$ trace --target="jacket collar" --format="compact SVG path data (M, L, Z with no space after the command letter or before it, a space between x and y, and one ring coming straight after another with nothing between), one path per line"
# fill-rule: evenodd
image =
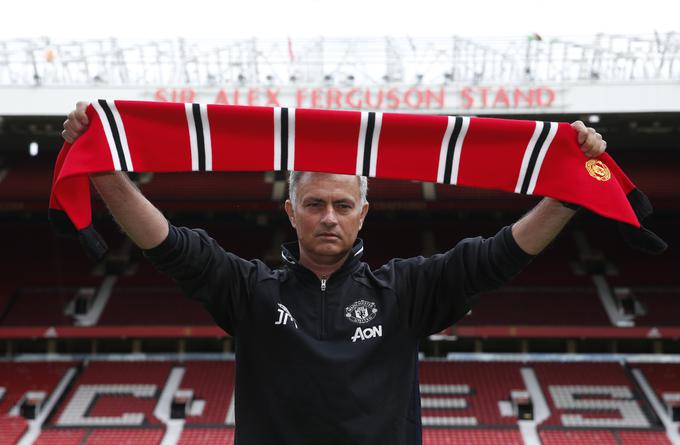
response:
M312 272L299 263L299 246L298 241L293 241L282 244L281 249L281 256L287 266L293 270L298 271L303 271ZM357 238L346 260L340 268L332 275L334 276L343 274L354 270L359 265L361 256L363 255L364 248L362 239Z

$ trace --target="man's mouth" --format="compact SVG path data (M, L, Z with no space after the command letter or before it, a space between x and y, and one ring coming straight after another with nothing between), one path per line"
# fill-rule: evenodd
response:
M323 238L331 239L332 238L339 238L339 236L337 234L329 232L323 232L319 234L316 236Z

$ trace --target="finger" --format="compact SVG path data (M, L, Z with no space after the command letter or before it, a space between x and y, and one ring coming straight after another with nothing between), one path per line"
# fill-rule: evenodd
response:
M64 129L65 130L73 136L77 138L81 133L81 131L77 129L74 125L74 121L70 120L65 121L64 126L63 125Z
M68 119L64 122L64 126L65 130L68 124L70 126L69 127L77 132L81 132L84 128L84 127L76 116L76 112L74 111L70 113L69 112Z
M78 132L73 126L73 121L70 119L66 119L68 120L64 121L64 130L65 130L72 134L77 134Z
M594 132L592 133L588 132L588 135L584 143L581 148L583 149L581 150L587 151L592 150L597 144L597 137L596 137Z
M588 151L592 148L593 148L593 136L589 134L585 133L587 134L585 139L581 145L581 151L584 153Z
M589 149L584 149L583 153L587 156L590 157L597 157L604 153L606 149L606 141L602 140L600 136L597 140L595 146Z
M571 124L571 125L577 132L577 141L579 145L583 145L588 134L585 124L582 121L578 120Z
M596 145L593 150L590 151L590 157L597 157L604 153L606 149L606 142L600 138L598 140Z
M586 136L584 143L582 145L582 151L585 147L586 151L591 149L595 146L596 142L596 131L591 127L586 127L588 128L584 128L584 133Z
M75 111L79 121L86 127L89 123L89 119L87 116L86 111L89 104L88 102L80 101L76 103L76 109Z
M69 143L73 143L74 141L73 137L71 135L67 130L65 130L61 132L61 135L64 140Z
M589 158L597 157L599 154L599 153L596 149L592 149L584 152L584 155Z

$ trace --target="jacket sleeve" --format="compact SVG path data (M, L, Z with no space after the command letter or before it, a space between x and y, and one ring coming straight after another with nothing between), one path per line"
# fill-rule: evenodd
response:
M256 282L258 265L223 250L204 230L176 227L170 224L167 238L159 245L144 252L144 256L149 259L156 268L172 277L188 297L202 302L220 327L233 336L237 335L239 321L245 317L246 305Z
M399 299L401 315L415 335L421 337L439 332L462 318L477 300L477 294L500 287L509 281L525 267L534 257L520 249L512 235L511 226L505 226L493 237L485 239L481 237L464 239L448 252L427 258L420 257L403 260L395 260L386 266L394 268L395 290Z

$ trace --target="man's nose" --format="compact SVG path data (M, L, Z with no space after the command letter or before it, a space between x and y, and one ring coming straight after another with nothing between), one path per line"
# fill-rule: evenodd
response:
M337 216L335 210L332 205L328 205L330 206L327 206L323 215L321 222L326 225L336 225L338 221L337 220Z

